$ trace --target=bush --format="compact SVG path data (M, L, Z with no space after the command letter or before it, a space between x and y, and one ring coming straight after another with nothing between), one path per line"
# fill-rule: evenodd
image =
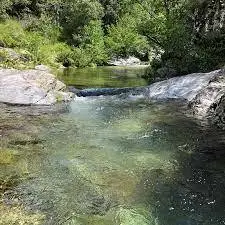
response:
M40 30L38 31L25 30L19 22L12 20L7 20L0 24L0 41L1 45L5 48L13 48L17 51L26 55L27 58L35 64L39 63L48 65L53 66L57 66L64 61L60 61L60 55L64 54L64 55L71 51L70 47L64 43L57 41L57 37L49 38L55 35L52 35L56 32L58 36L58 33L59 32L49 27L48 34L44 36ZM15 67L13 62L7 58L5 62L8 66ZM30 67L30 62L28 63ZM20 64L22 63L16 62Z
M62 55L66 55L66 54L70 55L71 54L71 50L69 46L64 43L63 43L57 42L59 43L51 44L47 44L40 46L38 54L37 60L39 63L49 65L55 67L59 66L59 64L63 65L64 64L65 66L65 60L67 59L62 60Z
M8 47L12 48L17 47L22 47L23 43L23 41L25 38L25 34L24 30L19 22L12 20L6 20L5 22L1 23L0 24L0 46L4 47Z
M148 43L146 38L138 33L137 28L136 30L135 18L128 16L124 16L116 25L112 25L108 30L108 34L105 40L108 51L110 56L112 57L116 56L120 56L125 57L131 55L142 56L147 54L149 48Z

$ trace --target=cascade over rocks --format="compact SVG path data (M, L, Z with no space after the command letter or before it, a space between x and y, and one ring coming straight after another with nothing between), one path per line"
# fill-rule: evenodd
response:
M154 83L146 87L132 88L103 88L78 90L76 89L75 91L71 89L71 91L76 93L77 96L81 96L85 97L88 96L111 95L127 94L130 95L142 95L149 99L160 100L176 99L185 102L189 107L189 112L195 117L201 119L209 119L209 121L225 129L225 70L221 69L223 70L218 70L207 73L196 73L178 77L174 77L170 79Z
M73 93L67 92L65 91L66 87L62 82L57 80L55 76L45 71L39 70L23 70L23 71L12 69L0 69L0 102L9 104L28 105L51 105L55 104L59 102L66 102L71 100L73 96Z

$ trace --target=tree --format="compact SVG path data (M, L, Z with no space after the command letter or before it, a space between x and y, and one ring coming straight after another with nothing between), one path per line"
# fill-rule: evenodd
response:
M59 19L60 17L60 24L63 30L63 37L68 43L72 45L77 46L82 43L83 39L82 34L84 26L88 25L91 20L100 20L103 16L103 9L101 5L98 1L92 0L69 0L62 4L63 5L61 6Z

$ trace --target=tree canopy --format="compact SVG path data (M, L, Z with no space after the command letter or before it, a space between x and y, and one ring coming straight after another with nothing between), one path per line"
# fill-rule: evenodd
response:
M221 0L123 0L119 1L115 0L69 0L65 1L59 0L1 0L0 5L0 18L1 24L0 28L4 29L5 34L0 34L0 44L4 47L15 47L25 49L38 61L41 61L40 53L43 48L52 50L53 46L62 46L59 52L56 47L54 61L60 63L65 63L76 66L86 66L94 64L101 65L106 63L109 58L116 57L125 57L131 55L136 56L144 60L150 60L151 66L149 73L150 76L171 76L200 71L205 71L220 67L224 65L225 58L224 54L225 42L225 3ZM16 38L16 34L6 30L10 27L6 24L12 24L12 19L14 25L23 35ZM21 37L23 41L19 40Z

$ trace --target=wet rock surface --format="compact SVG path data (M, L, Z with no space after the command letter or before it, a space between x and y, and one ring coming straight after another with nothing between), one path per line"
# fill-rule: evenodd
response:
M189 108L189 113L195 117L199 119L207 119L214 124L218 125L220 127L225 128L225 106L224 102L225 96L225 72L222 68L222 70L218 70L207 73L201 73L191 74L184 76L172 78L171 79L155 83L147 87L147 97L152 99L161 100L174 99L183 100L187 101Z
M73 94L65 91L66 87L63 83L59 81L51 74L47 72L39 70L23 70L23 71L12 69L0 69L0 102L5 103L11 104L26 105L51 105L55 104L59 102L66 102L72 100Z
M216 109L215 107L213 113L211 113L211 119L212 123L217 125L219 127L223 129L225 129L225 95L223 95L220 99L218 103L216 105Z
M194 116L196 116L201 119L203 118L208 119L211 123L216 125L221 128L225 129L225 71L221 70L215 76L211 78L206 87L202 88L192 101L190 103L190 107L192 112Z

